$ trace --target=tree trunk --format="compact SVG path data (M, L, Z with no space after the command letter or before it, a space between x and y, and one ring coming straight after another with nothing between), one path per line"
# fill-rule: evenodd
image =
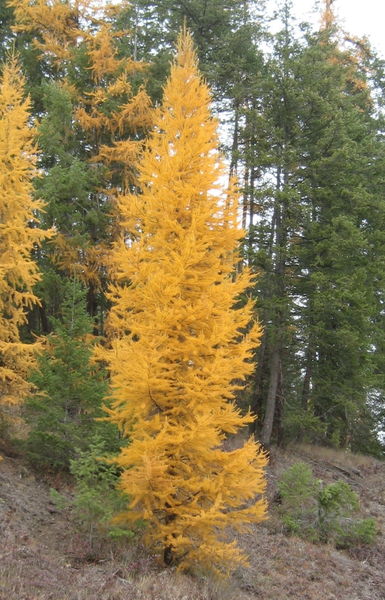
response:
M173 562L173 552L172 547L171 545L164 548L163 558L164 562L165 565L170 566Z
M267 345L266 334L264 334L258 355L255 377L254 393L250 404L251 412L256 415L256 417L249 427L250 433L256 435L258 426L257 428L258 417L261 418L263 405L263 399L262 395L264 375L266 368L266 347Z
M311 386L311 381L313 368L314 352L308 347L306 355L306 367L302 390L301 403L303 410L307 411L309 407L310 392Z
M273 352L271 359L271 363L269 384L264 421L260 436L260 440L264 447L269 447L271 440L276 405L276 401L280 372L280 353L277 347Z
M44 302L43 302L39 305L38 310L39 308L39 312L40 328L41 326L40 332L45 335L46 335L50 332L50 328L46 312L46 306Z
M283 446L284 436L283 416L285 400L284 391L284 384L282 362L282 356L280 362L279 377L276 398L276 407L273 425L274 436L277 441L277 446Z
M230 178L231 178L237 175L238 165L239 140L239 100L235 98L234 103L234 127L232 143L231 152L231 160L230 164L229 173Z

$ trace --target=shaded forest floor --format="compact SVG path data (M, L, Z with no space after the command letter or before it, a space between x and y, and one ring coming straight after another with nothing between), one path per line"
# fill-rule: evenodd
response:
M268 497L272 500L276 491L276 483L280 476L291 464L301 461L309 463L316 477L328 482L339 480L346 481L359 493L365 513L376 518L380 533L374 545L341 551L326 545L316 545L284 534L273 503L270 511L271 519L248 534L239 537L239 543L250 555L250 568L238 570L229 581L217 582L205 574L193 576L181 575L170 569L166 570L135 541L119 547L110 543L98 543L92 534L85 536L79 532L68 510L59 511L50 500L49 485L27 469L19 459L6 457L0 463L0 600L290 600L385 600L385 464L368 457L358 457L314 447L301 446L284 451L274 451L268 472L269 484ZM55 482L61 492L69 493L64 482Z

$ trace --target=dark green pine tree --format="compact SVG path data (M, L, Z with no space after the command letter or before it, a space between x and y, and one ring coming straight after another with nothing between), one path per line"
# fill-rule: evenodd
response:
M289 2L285 2L282 11L283 29L274 36L272 52L262 71L256 75L254 85L258 101L250 105L243 118L244 128L241 134L245 178L244 193L244 224L249 227L245 247L245 257L249 265L259 273L254 290L258 303L259 317L263 323L264 331L261 345L256 354L257 365L253 383L251 405L258 418L255 424L262 442L268 447L272 437L276 440L282 436L282 421L285 401L291 395L294 364L298 349L295 338L296 307L293 293L296 259L295 242L299 233L303 207L298 185L298 175L300 171L301 126L300 117L303 101L304 89L298 77L304 49L304 42L296 36Z
M357 49L341 50L334 36L335 31L332 25L310 38L304 64L304 74L313 93L311 101L303 113L303 163L305 167L300 187L306 216L298 245L299 271L297 294L301 298L299 336L304 351L302 365L303 375L299 395L304 413L315 415L323 425L324 437L329 443L357 450L379 449L369 400L375 384L376 362L381 359L381 348L377 341L377 323L382 311L378 298L383 297L385 248L383 242L385 220L384 186L382 174L384 166L384 142L379 130L383 125L379 122L371 74Z
M79 451L85 450L96 431L104 426L96 422L95 418L101 415L101 402L106 393L105 372L91 361L93 346L96 340L91 334L93 323L86 310L85 289L75 280L67 280L64 285L64 299L60 311L60 318L52 319L53 332L47 337L44 350L38 360L38 367L31 377L31 381L35 387L35 393L26 403L26 420L30 427L29 436L23 443L28 458L34 466L54 471L68 470L71 460L77 456Z
M62 301L61 288L61 281L69 275L66 267L68 248L62 249L58 241L68 240L73 252L73 270L78 269L77 275L81 276L84 269L77 259L77 248L86 249L90 243L90 239L99 241L107 237L107 228L110 220L108 216L108 204L105 197L99 201L97 190L103 186L103 170L101 166L95 168L88 162L81 133L74 123L74 100L69 90L58 82L52 81L41 85L41 101L43 113L38 130L38 142L40 153L40 166L45 176L36 179L35 186L38 197L43 198L46 204L46 208L43 218L47 227L54 227L60 236L48 244L39 257L44 276L38 290L43 301L42 306L35 309L30 321L30 326L33 330L46 333L50 331L49 320L58 315L58 309ZM95 303L93 299L92 306L88 306L90 315L96 317L99 310L94 307ZM98 309L103 302L102 294L99 294Z
M377 452L379 448L376 434L381 418L381 369L384 359L380 321L383 310L384 263L383 140L376 102L379 92L370 52L360 43L342 51L334 35L334 24L330 23L327 29L312 34L307 26L303 39L290 25L290 3L285 1L283 13L284 29L275 39L275 50L267 66L265 79L258 88L259 108L244 117L245 128L242 134L246 140L251 134L253 141L244 155L245 172L249 174L249 184L246 188L246 221L250 229L246 253L249 263L261 272L255 291L265 332L258 354L252 405L259 417L260 437L266 445L285 437L306 435L310 440Z
M248 0L188 0L181 2L177 0L162 0L156 1L136 0L126 12L126 16L131 24L134 34L131 40L131 49L136 58L143 60L151 59L153 75L158 74L155 84L161 92L161 85L168 70L170 59L178 32L184 23L193 35L202 71L214 89L214 95L218 96L231 87L236 79L245 72L244 64L249 60L255 60L255 52L251 53L257 37L261 34L262 15L265 4L264 0L252 3ZM158 50L154 56L154 48Z

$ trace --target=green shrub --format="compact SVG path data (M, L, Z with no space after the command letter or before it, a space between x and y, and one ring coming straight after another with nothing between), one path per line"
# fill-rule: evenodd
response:
M65 510L65 509L69 508L71 504L68 499L63 495L59 493L56 489L52 488L50 488L50 499L51 501L59 511Z
M298 507L298 499L301 498L303 503L309 500L313 500L317 487L317 481L314 479L311 468L305 463L301 462L296 464L289 468L278 483L278 489L280 494L286 505L293 508Z
M317 482L314 478L310 467L304 463L297 463L289 469L278 483L278 489L282 499L282 520L288 533L305 537L310 540L314 539L317 510L316 496L317 490Z
M67 470L68 466L68 457L72 456L73 449L71 445L64 439L53 433L38 430L29 432L28 438L20 443L28 461L37 471L56 472Z
M82 560L89 560L100 554L101 549L106 548L106 542L110 540L114 546L107 546L111 549L115 546L116 541L132 539L138 529L142 527L142 523L136 523L134 529L114 524L114 518L127 507L128 498L116 488L120 472L105 456L112 446L107 436L98 433L93 436L87 450L78 452L77 458L70 461L70 471L74 478L75 483L72 497L65 496L54 489L50 488L50 499L58 510L70 510L78 526L78 534L77 549Z
M90 537L97 536L116 538L130 538L134 536L134 531L128 528L116 526L113 522L113 518L127 507L128 499L123 493L116 489L120 472L116 466L102 458L108 450L106 442L100 435L96 434L91 442L88 450L81 452L77 458L71 461L70 469L75 479L74 499L72 504L75 517L81 529Z
M287 408L284 414L284 429L286 441L293 440L305 442L313 442L316 440L324 440L326 431L325 426L321 419L310 412L304 410L299 407L292 408Z
M365 518L351 523L349 527L341 532L335 545L339 548L347 548L355 546L366 545L372 544L375 540L378 533L378 530L376 522L374 518Z
M315 479L309 466L304 463L297 463L287 470L278 483L278 488L282 501L280 509L281 518L287 532L302 537L311 541L329 542L338 547L345 548L362 544L369 544L374 541L376 534L376 524L373 518L359 519L359 498L356 492L345 482L338 482L326 484L320 480Z
M343 532L343 527L350 526L346 519L357 513L359 509L359 500L358 496L346 482L338 482L326 485L324 486L320 481L320 486L316 497L318 505L318 521L317 525L319 533L320 540L324 542L331 540L336 541Z

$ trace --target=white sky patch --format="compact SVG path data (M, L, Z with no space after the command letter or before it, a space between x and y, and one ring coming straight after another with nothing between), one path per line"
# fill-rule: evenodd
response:
M385 19L385 0L334 0L333 9L339 24L349 33L360 37L367 36L372 46L382 58L385 58L385 37L384 33ZM314 0L293 0L295 14L299 20L318 23L320 12L324 4L323 2L314 2Z

